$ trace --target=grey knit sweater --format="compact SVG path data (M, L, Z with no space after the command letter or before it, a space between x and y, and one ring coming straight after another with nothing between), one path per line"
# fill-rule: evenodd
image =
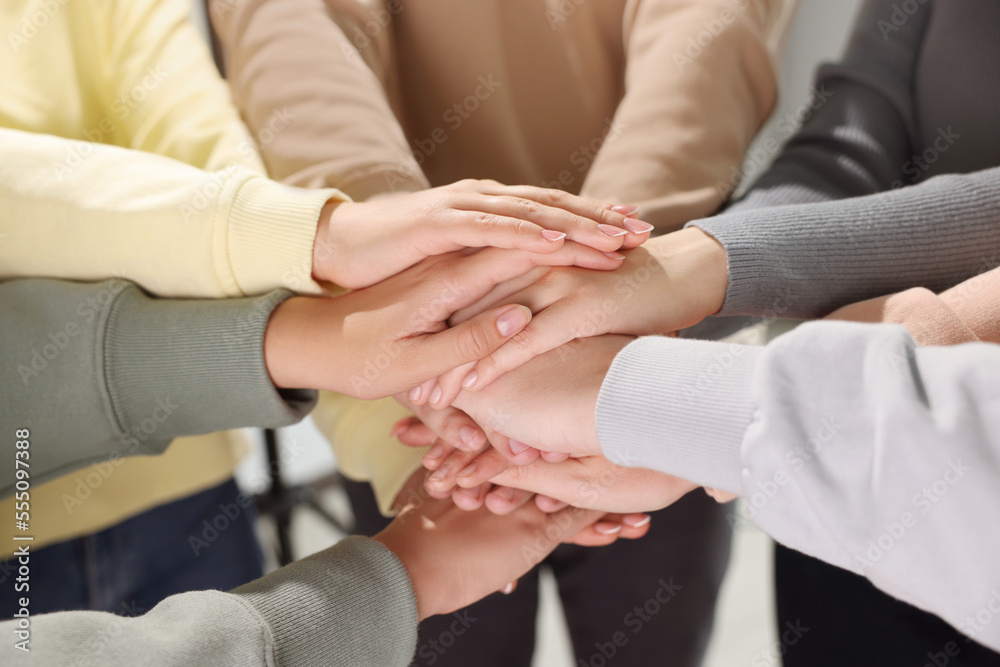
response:
M161 453L173 438L247 426L278 427L301 420L315 404L315 391L277 392L270 380L263 360L263 337L270 314L290 293L280 291L254 298L212 301L151 299L134 285L121 281L85 284L48 280L20 280L0 284L0 388L0 495L14 494L18 429L29 430L27 468L33 485L108 457ZM0 665L232 665L351 665L386 667L407 665L416 644L417 609L405 567L388 549L367 538L352 538L231 592L205 591L173 595L139 618L89 611L61 612L0 623ZM16 595L30 612L31 578L45 574L31 571L31 542L17 543L29 552L19 558L29 574L22 583L8 576L3 594ZM153 433L137 439L133 427L158 409L163 418Z
M614 461L653 468L744 496L749 519L786 545L864 575L883 590L937 614L983 644L1000 651L1000 371L1000 346L983 344L918 349L902 327L825 322L806 325L761 348L694 340L642 338L620 352L603 384L597 410L598 435L605 454ZM853 302L918 286L941 290L1000 264L1000 81L1000 4L994 0L867 0L843 62L819 70L817 110L747 197L720 216L691 223L717 238L727 250L730 283L721 315L816 317Z

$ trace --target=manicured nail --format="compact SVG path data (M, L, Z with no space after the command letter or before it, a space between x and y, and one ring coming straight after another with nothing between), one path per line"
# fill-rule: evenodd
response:
M645 526L650 522L651 518L649 515L641 514L630 514L623 517L622 522L626 525L632 528L637 528Z
M616 252L605 252L604 255L612 259L619 260L624 260L626 255Z
M474 386L478 379L478 372L475 370L471 370L465 377L462 381L462 386L467 389L470 389Z
M611 211L627 216L631 215L635 213L639 210L639 207L634 205L616 205L611 207Z
M547 240L553 242L557 242L562 240L566 238L568 234L559 232L552 230L544 230L541 235Z
M513 488L500 486L496 488L493 493L508 502L512 502L514 500L515 492Z
M443 396L443 392L440 386L436 385L430 396L430 403L437 404L441 400Z
M443 467L436 471L430 476L429 480L433 482L441 482L446 478L447 474L447 469Z
M630 231L637 234L647 233L653 231L654 226L636 219L628 218L624 220L624 226Z
M467 425L460 428L459 436L463 443L471 447L476 447L485 444L485 434L480 430L472 426Z
M420 400L422 393L422 386L417 386L409 391L408 398L411 402L415 403Z
M627 230L623 229L610 225L604 224L600 224L598 227L600 231L609 236L615 238L620 237L628 233Z
M524 328L530 319L525 309L521 308L512 308L499 316L496 322L497 329L502 336L506 337L510 336Z
M604 535L610 535L618 533L621 531L621 526L622 525L608 522L598 522L594 524L594 530L598 533Z
M509 440L509 446L513 454L516 456L530 448L526 445L516 440Z
M478 467L477 462L472 462L458 473L458 477L468 477L475 473Z
M443 456L444 452L444 447L440 443L436 443L425 455L425 459L426 458L433 460L439 459Z
M514 590L515 586L514 582L509 582L501 589L500 593L507 595L511 594Z

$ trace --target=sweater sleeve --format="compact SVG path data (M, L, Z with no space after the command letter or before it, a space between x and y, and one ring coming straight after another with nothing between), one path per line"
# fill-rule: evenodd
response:
M278 391L271 382L263 358L263 337L270 315L290 294L279 290L260 297L215 301L172 301L152 299L132 284L117 280L91 284L69 283L50 280L20 280L0 284L0 304L5 315L0 333L0 384L6 391L0 406L0 424L6 434L22 428L29 430L31 482L38 484L87 465L126 456L162 453L174 438L242 427L278 427L300 421L316 403L314 391ZM3 465L0 497L13 493L14 466ZM15 460L14 439L0 438L0 454L6 462Z
M312 280L312 252L320 210L329 199L343 196L335 190L304 190L275 183L241 166L210 173L166 157L107 145L73 141L42 134L0 128L0 200L2 207L0 214L0 279L32 276L103 281L115 272L157 295L175 297L229 297L259 294L282 287L299 292L320 293L320 287Z
M627 3L625 21L626 64L625 93L611 125L623 130L602 146L580 193L600 201L619 201L639 205L641 217L663 231L675 230L689 220L714 213L736 185L728 183L750 143L774 107L777 91L775 61L798 0L768 0L761 2L647 0Z
M27 618L27 634L18 636L20 618L0 623L0 629L8 639L0 648L0 660L6 665L77 665L82 657L89 664L170 667L197 664L239 667L305 667L321 664L367 667L406 667L416 646L417 610L407 571L391 551L372 540L353 536L318 554L295 563L230 592L206 591L182 593L167 598L143 615L131 618L95 611L67 611ZM18 641L24 641L25 650L18 649Z
M1000 626L976 621L1000 603L1000 536L991 528L1000 522L1000 348L986 344L917 348L908 333L900 326L826 322L807 324L759 349L713 342L644 337L625 348L616 359L601 389L597 418L599 439L609 459L649 467L744 496L750 517L780 543L867 577L883 591L938 615L984 645L1000 650Z
M225 49L228 81L251 129L263 133L276 109L293 120L260 145L270 175L284 182L304 187L336 187L359 201L390 191L404 192L425 189L430 186L412 152L391 105L398 99L391 16L386 0L364 3L351 0L288 0L282 2L213 0L210 17ZM368 24L380 26L374 33Z

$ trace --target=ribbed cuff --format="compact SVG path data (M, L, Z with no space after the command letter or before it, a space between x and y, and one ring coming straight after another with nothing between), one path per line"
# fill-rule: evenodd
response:
M315 665L378 665L388 667L403 667L409 663L416 646L418 617L415 597L405 568L392 552L377 542L364 537L349 537L328 550L299 561L232 591L254 606L268 624L276 646L277 664L283 667Z
M738 494L741 488L741 443L755 411L750 387L756 361L762 349L750 346L709 341L646 337L629 344L617 355L602 385L597 406L597 433L604 453L609 460L622 466L650 468L686 479L697 484Z
M278 427L294 423L306 416L316 402L314 391L278 391L271 382L263 357L263 335L272 311L292 294L281 289L260 297L222 300L163 300L150 298L134 286L125 287L108 313L102 353L105 384L112 409L123 435L129 434L146 448L158 452L174 438L242 427Z
M261 177L254 177L247 180L236 193L229 213L228 240L229 259L233 275L242 293L250 295L263 293L276 287L283 287L302 294L320 294L323 290L312 278L313 251L319 217L324 204L330 200L350 201L347 196L334 189L310 190L283 185Z

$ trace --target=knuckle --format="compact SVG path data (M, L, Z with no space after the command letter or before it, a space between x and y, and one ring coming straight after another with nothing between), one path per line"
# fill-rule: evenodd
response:
M459 351L466 359L481 359L489 355L492 350L491 337L483 323L473 323L464 330L458 340Z
M533 220L538 218L541 213L541 208L537 203L527 199L514 198L512 203L518 217L527 220Z

